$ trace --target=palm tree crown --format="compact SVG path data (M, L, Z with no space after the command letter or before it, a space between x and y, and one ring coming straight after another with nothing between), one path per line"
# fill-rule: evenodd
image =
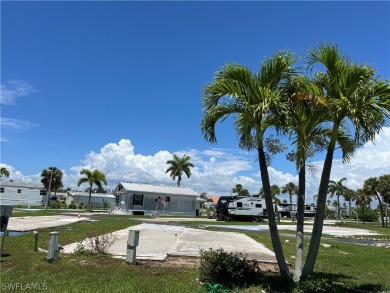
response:
M0 177L3 177L8 178L10 175L9 171L4 167L1 167L0 170Z
M178 155L174 154L172 160L167 160L169 161L165 162L171 166L164 172L166 173L170 172L170 177L174 180L176 180L176 176L178 178L177 185L179 187L180 187L180 183L182 179L182 177L183 171L187 178L191 177L191 172L190 168L194 168L194 164L190 162L190 156L189 156L185 154L181 159Z

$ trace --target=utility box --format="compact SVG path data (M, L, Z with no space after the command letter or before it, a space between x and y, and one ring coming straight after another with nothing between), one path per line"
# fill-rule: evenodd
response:
M127 245L126 262L132 264L132 265L136 265L136 247L138 246L139 242L139 237L140 231L138 230L129 230Z
M139 242L139 237L140 231L138 230L129 230L128 241L128 245L131 246L138 246Z

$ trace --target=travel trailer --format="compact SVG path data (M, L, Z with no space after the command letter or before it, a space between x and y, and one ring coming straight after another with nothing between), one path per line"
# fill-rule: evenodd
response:
M217 221L243 220L256 221L263 221L264 218L267 218L266 206L264 198L253 197L233 196L221 196L216 206L216 217Z

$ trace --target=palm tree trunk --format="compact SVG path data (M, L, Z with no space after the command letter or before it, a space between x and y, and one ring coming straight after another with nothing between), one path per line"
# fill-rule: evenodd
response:
M304 216L305 194L305 176L306 172L305 167L305 162L300 166L299 175L298 193L297 204L297 217L296 240L296 255L295 266L294 281L298 283L302 275L303 259L304 237Z
M89 189L89 197L88 202L89 210L92 211L91 200L92 186L92 184Z
M382 225L382 227L385 227L385 225L383 213L383 209L381 200L379 195L378 194L377 192L376 195L376 196L378 200L380 210L380 214Z
M271 190L268 172L265 154L263 148L258 149L260 172L265 197L269 228L272 243L275 254L279 267L280 275L285 277L289 277L290 273L284 256L283 249L281 244L276 221L275 217L275 213L272 200Z
M289 193L290 199L290 210L291 222L294 222L294 217L292 209L292 194L291 192Z
M305 264L303 270L302 274L305 275L311 274L313 272L315 263L319 248L322 234L323 227L323 223L325 212L326 199L328 191L328 187L329 183L333 157L334 152L334 148L329 147L326 156L325 160L319 188L317 203L316 213L310 242L307 256Z
M351 219L352 212L351 209L352 201L353 200L349 199L349 219Z
M363 203L362 208L362 214L363 220L362 218L363 222L363 226L365 223L365 208Z
M337 220L340 220L340 204L339 200L340 196L341 195L337 194Z

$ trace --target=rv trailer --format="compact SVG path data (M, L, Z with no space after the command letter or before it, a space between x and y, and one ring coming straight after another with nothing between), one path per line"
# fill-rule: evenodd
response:
M254 197L232 196L224 196L219 199L217 206L217 215L216 217L218 221L224 221L222 220L231 221L229 220L255 221L259 222L264 220L267 216L265 200L264 198Z

